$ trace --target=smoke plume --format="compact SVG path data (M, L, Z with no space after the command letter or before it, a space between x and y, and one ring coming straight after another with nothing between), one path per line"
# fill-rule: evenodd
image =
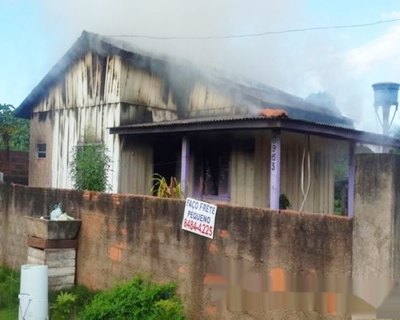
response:
M325 91L332 95L343 114L357 120L358 127L375 130L376 121L371 121L372 103L371 79L363 76L364 81L359 80L355 64L351 59L351 52L343 51L340 35L333 31L315 32L273 35L260 37L208 40L156 40L137 38L129 39L144 50L165 54L190 61L200 67L204 66L264 83L305 98L312 92ZM49 28L56 26L60 31L59 42L54 52L56 62L80 34L84 30L106 35L135 35L196 37L197 36L218 36L280 30L310 26L304 0L290 0L274 1L254 0L250 1L236 0L207 0L199 1L171 0L167 1L155 0L138 1L122 0L113 1L101 0L59 0L45 2L45 11Z

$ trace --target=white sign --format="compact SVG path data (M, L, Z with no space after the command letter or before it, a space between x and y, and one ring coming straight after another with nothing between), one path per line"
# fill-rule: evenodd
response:
M199 235L207 237L212 239L214 233L215 215L216 217L217 206L212 204L190 198L187 198L186 201L183 219L182 222L182 229L188 231L195 233Z

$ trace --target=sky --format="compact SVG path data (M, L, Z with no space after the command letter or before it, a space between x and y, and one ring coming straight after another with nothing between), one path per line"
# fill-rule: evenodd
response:
M201 0L141 0L0 0L0 41L1 45L0 74L0 103L7 103L18 106L51 68L71 46L84 30L106 35L145 35L167 37L192 37L233 35L337 25L363 24L383 20L400 18L400 2L396 0L279 0ZM314 92L326 91L333 96L342 113L354 119L357 129L379 132L379 122L374 113L372 83L385 81L400 82L400 21L359 28L308 31L251 37L223 39L154 40L139 38L130 39L139 47L152 52L162 53L187 60L197 65L267 84L303 98ZM395 124L400 125L400 112L396 116Z

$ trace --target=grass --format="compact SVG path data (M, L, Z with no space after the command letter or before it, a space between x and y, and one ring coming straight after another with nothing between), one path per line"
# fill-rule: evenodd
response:
M18 318L18 308L19 302L18 297L20 284L20 280L19 273L12 270L4 267L0 267L0 320L9 320Z
M18 306L17 306L13 308L1 309L0 312L0 320L6 320L17 319L18 317Z
M19 274L16 272L7 268L0 267L0 310L12 310L18 307L19 299L18 301L19 287L20 287ZM11 317L7 319L12 319Z

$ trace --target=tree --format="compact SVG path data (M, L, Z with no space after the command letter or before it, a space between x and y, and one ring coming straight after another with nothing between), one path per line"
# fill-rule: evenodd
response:
M0 104L0 150L13 151L29 151L29 120L23 119L18 118L14 116L14 112L15 108L9 104Z

